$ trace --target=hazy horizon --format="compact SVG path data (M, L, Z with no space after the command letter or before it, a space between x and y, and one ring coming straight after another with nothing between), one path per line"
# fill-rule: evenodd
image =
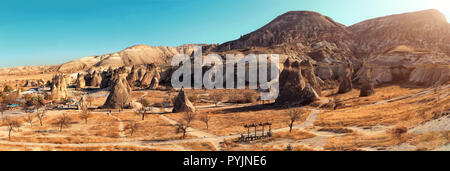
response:
M60 64L83 57L116 52L137 44L145 44L151 46L177 46L185 44L216 44L234 40L263 26L278 16L289 11L314 11L330 17L336 21L348 26L368 19L390 15L429 9L438 9L449 18L450 10L445 0L398 0L394 2L383 0L370 1L344 0L339 1L325 0L310 1L302 0L255 0L239 1L235 0L217 1L197 0L193 1L181 0L136 0L132 1L100 0L93 2L85 0L68 2L50 0L21 2L6 0L0 8L0 60L0 68L36 65L53 65Z

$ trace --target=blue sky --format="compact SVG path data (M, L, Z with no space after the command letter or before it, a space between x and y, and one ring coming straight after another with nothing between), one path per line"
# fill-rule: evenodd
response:
M450 16L450 2L446 0L220 0L94 0L1 0L0 5L0 67L9 67L31 65L59 64L85 56L96 55L119 51L136 44L146 44L152 46L175 46L192 43L221 43L239 38L239 36L246 34L259 28L285 12L295 10L308 10L322 13L345 25L351 25L364 20L380 16L433 8L441 10L446 16Z

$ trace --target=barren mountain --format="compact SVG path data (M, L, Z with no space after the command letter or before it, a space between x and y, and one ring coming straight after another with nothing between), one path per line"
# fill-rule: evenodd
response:
M228 42L221 45L216 49L219 51L224 51L236 49L243 49L256 46L257 47L266 47L283 44L298 43L308 46L321 41L325 41L336 44L341 49L348 49L351 44L351 32L343 25L334 21L328 17L315 12L305 11L291 11L280 16L261 28L249 34L242 36L240 39Z

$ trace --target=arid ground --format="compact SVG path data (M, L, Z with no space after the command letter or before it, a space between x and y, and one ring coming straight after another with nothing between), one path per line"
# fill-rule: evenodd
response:
M9 110L2 115L18 121L21 126L12 129L10 140L8 136L9 126L4 121L0 128L0 150L67 150L71 151L100 150L162 150L166 151L179 150L224 150L228 151L241 150L263 151L304 150L448 150L450 117L450 88L449 84L435 88L412 87L407 85L387 85L376 88L376 95L361 99L357 88L348 93L337 95L335 89L323 91L326 101L314 103L308 106L300 107L302 114L295 122L291 134L288 125L290 111L295 109L278 106L269 103L263 104L255 98L256 92L249 90L186 90L187 95L197 108L196 117L187 132L187 136L183 139L181 134L176 131L176 125L183 120L183 113L171 114L171 107L161 107L161 103L176 95L176 91L151 90L133 91L133 101L148 98L152 110L144 119L132 109L124 109L124 111L95 109L86 122L80 118L80 109L48 110L42 121L42 126L34 113L28 114L21 109ZM272 137L252 142L236 142L242 134L248 134L244 124L271 122ZM70 94L88 94L92 97L91 106L100 106L104 103L109 92L95 89L79 91L69 87ZM60 130L57 121L62 115L66 115L71 121ZM211 118L207 128L200 118L206 114ZM128 124L136 121L138 125L132 136ZM217 105L214 101L213 96L223 96ZM331 101L337 104L335 108L329 108ZM14 78L1 80L7 82Z

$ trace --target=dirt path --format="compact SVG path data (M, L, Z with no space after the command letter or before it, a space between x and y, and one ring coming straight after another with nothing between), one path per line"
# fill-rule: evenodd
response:
M105 113L105 115L109 116L116 119L117 121L118 119L119 125L119 137L122 138L126 138L125 128L124 125L123 120L116 116L115 116L112 114Z

